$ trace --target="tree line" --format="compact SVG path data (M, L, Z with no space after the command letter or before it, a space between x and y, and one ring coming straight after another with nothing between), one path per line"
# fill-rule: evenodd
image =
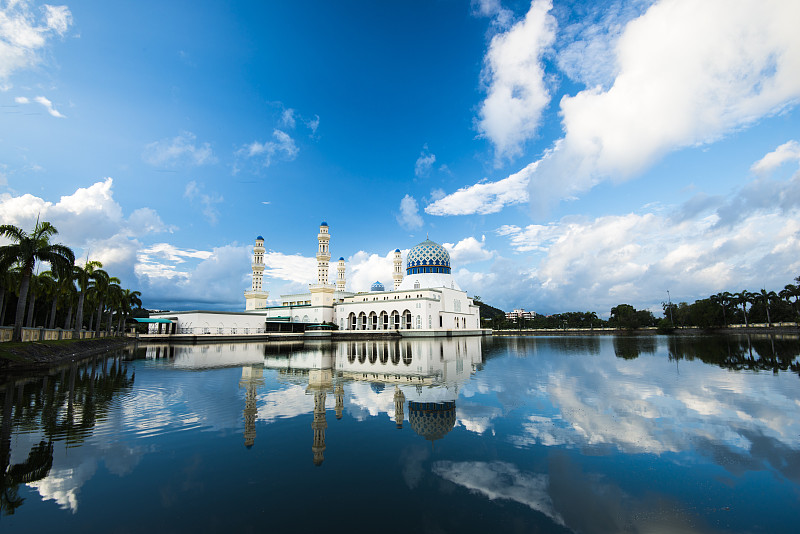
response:
M660 321L659 326L669 327L692 326L705 328L724 327L733 324L742 324L746 326L752 323L763 323L796 322L800 317L800 275L794 279L795 284L787 284L779 292L762 289L754 292L743 290L737 293L723 292L695 301L692 305L682 301L678 304L670 303L662 303L665 318Z
M737 293L723 292L698 300L691 304L684 302L677 303L662 302L663 318L657 318L650 310L638 310L628 304L620 304L611 308L609 320L600 319L595 312L568 312L549 315L537 315L531 319L520 318L515 321L507 319L503 311L480 302L480 297L473 297L481 309L482 326L495 329L539 329L612 328L631 329L656 326L665 330L677 327L721 328L734 324L748 325L752 323L762 323L797 322L800 318L800 275L794 279L795 284L788 284L779 292L763 289L754 292L743 290Z
M78 333L84 329L95 332L96 337L102 330L112 334L116 322L116 332L122 332L127 318L142 305L140 292L122 288L119 279L102 269L102 262L87 260L83 266L75 265L75 254L68 246L49 242L59 232L51 223L38 221L30 234L13 225L0 225L0 235L12 242L0 248L0 326L5 326L13 309L13 341L22 340L22 328L35 326L53 329L57 326ZM42 262L49 264L50 269L39 274L35 272L36 264Z

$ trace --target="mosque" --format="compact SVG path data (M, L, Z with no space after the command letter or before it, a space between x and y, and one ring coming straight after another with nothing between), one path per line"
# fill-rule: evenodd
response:
M392 277L394 289L388 290L377 280L366 293L347 291L345 258L341 256L337 262L335 283L329 283L330 247L331 234L328 224L322 221L317 238L317 279L306 293L282 295L278 304L269 304L269 293L263 285L265 247L262 235L256 238L253 254L251 288L244 292L245 308L244 312L211 312L207 311L169 312L152 316L169 322L170 334L189 334L241 335L282 330L281 325L286 325L286 331L303 331L307 325L334 324L339 331L368 331L372 334L389 333L407 336L468 335L481 335L479 308L452 278L450 256L444 247L428 239L417 245L407 254L404 275L402 254L399 248L394 251ZM152 334L160 325L150 324Z

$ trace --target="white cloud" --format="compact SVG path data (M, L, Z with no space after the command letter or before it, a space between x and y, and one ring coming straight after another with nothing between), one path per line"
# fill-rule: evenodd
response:
M591 7L582 12L580 19L574 22L565 21L565 26L561 28L555 46L558 50L556 60L559 69L571 79L588 87L610 87L618 71L618 66L613 57L619 38L629 21L640 16L656 0L627 0L613 1L593 3Z
M436 156L428 151L427 145L426 144L415 163L415 175L419 178L428 176L432 167L436 160Z
M163 241L151 244L141 243L143 237L162 232L171 232L175 229L165 225L156 211L146 207L136 209L126 217L113 195L113 179L108 179L80 189L54 203L29 194L18 196L0 193L0 224L13 224L27 230L33 227L37 218L51 222L59 231L52 241L72 247L80 263L87 257L102 261L105 270L121 279L123 286L142 291L146 307L163 309L192 309L200 307L222 309L241 309L249 271L251 247L230 244L203 250L185 248ZM295 276L303 270L296 264L285 264L282 272ZM311 273L316 274L316 263L310 258ZM272 267L267 274L276 272L274 256L266 255L273 258Z
M135 267L137 262L137 252L143 247L138 238L151 234L173 230L165 225L156 211L146 207L135 210L126 218L121 207L113 198L113 180L108 178L85 188L79 188L73 194L64 196L54 203L30 194L15 196L7 193L0 195L0 224L12 224L29 231L35 224L37 219L50 221L60 232L53 238L53 242L65 244L73 249L79 262L83 261L87 253L91 259L100 260L107 271L123 280L123 286L136 287Z
M305 257L298 254L292 255L285 254L278 252L270 251L265 254L264 258L265 268L264 275L274 278L302 284L316 283L317 277L317 263L315 258L311 257Z
M195 134L188 132L182 132L177 137L163 139L146 145L143 154L144 161L153 166L161 166L192 165L196 166L216 163L217 159L214 155L209 143L197 144Z
M491 500L500 499L507 499L520 503L546 515L559 525L564 525L564 521L556 511L548 491L549 480L547 475L521 472L515 465L504 462L462 462L438 461L433 464L432 469L433 473L447 480L460 485L485 496Z
M348 258L346 278L348 290L353 291L369 291L372 283L376 281L381 281L387 290L393 288L393 277L392 279L394 251L392 250L382 256L377 254L360 251Z
M513 20L513 11L503 7L500 0L472 0L473 13L478 16L490 17L492 20L492 25L497 29L503 30L508 28Z
M518 22L505 33L498 34L493 37L486 55L483 76L489 92L480 109L479 131L495 145L497 159L520 154L522 144L533 136L538 128L542 112L551 99L544 81L545 75L541 60L543 55L551 46L555 38L555 19L548 13L552 7L551 0L535 0L524 19Z
M237 155L243 156L249 158L259 157L263 159L263 166L267 167L271 165L274 157L279 156L288 161L294 160L298 154L299 150L294 140L290 135L283 131L278 129L273 129L273 140L262 143L258 141L254 141L249 144L244 146L237 151Z
M443 243L443 247L450 253L451 265L455 266L459 266L475 262L487 260L492 258L494 253L485 249L485 236L482 236L480 241L471 236L461 240L457 244L447 243Z
M728 198L716 198L691 209L679 206L671 212L657 211L602 216L597 218L567 217L546 225L533 224L523 228L508 224L498 229L498 234L508 237L513 248L526 256L529 271L519 274L529 283L528 295L533 295L541 303L559 303L556 311L587 309L602 312L624 299L637 307L658 305L669 288L675 298L691 301L721 291L731 291L764 286L778 289L791 280L800 268L800 172L782 183L765 179L754 182ZM476 280L478 286L464 285L487 296L490 292L480 287L482 280Z
M43 96L38 96L34 98L34 101L40 104L45 107L50 115L57 118L65 118L65 116L55 109L51 101Z
M565 135L540 159L509 178L525 173L534 210L542 214L551 203L583 193L601 181L627 179L639 173L670 151L714 142L729 133L794 104L800 96L800 45L793 22L800 18L800 3L775 1L730 3L723 0L710 0L700 3L689 0L663 0L650 7L640 17L632 18L646 2L621 11L599 24L625 23L623 28L582 28L583 34L600 33L619 35L611 55L595 50L585 62L607 62L593 74L571 72L585 67L562 55L562 63L574 77L603 78L599 71L615 74L607 89L601 84L562 98L560 105ZM503 201L487 185L504 193L511 185L506 180L464 188L425 209L430 214L492 213L513 202ZM507 137L519 142L536 129L539 117L530 114L522 124L507 120ZM539 84L542 76L535 72L528 74L528 83ZM516 62L513 52L498 48L496 54L509 54L505 61Z
M58 118L67 118L57 110L55 108L50 100L43 96L38 96L33 98L33 102L39 103L41 105L46 109L51 116ZM14 102L21 104L28 104L32 102L31 100L26 97L16 97Z
M189 181L185 189L184 197L190 200L199 202L204 216L209 223L214 225L218 222L219 216L219 211L216 206L224 201L223 197L217 193L206 194L202 192L203 184L198 185L196 181Z
M758 173L768 173L779 167L784 163L788 161L796 161L800 162L800 143L794 140L790 140L776 148L776 150L767 154L757 162L752 165L751 171Z
M168 243L159 243L138 251L135 273L147 305L152 307L172 309L195 309L201 307L213 307L219 309L241 309L247 276L250 247L233 244L213 248L209 251L182 249Z
M212 252L208 251L203 251L188 249L180 249L168 243L156 243L151 246L141 250L141 255L149 257L154 257L177 263L184 263L186 258L208 259L212 256Z
M281 122L280 120L281 125L286 127L290 129L294 129L296 123L294 115L295 115L295 110L291 108L286 108L283 112L281 116Z
M529 196L527 188L532 174L539 163L537 162L504 179L494 182L480 182L474 185L460 189L456 192L434 201L425 208L425 212L431 215L450 215L489 214L499 212L504 206L528 202Z
M679 148L710 143L738 128L745 127L761 117L776 112L800 96L800 45L793 20L800 18L800 4L776 1L731 3L723 0L710 0L699 4L690 0L665 0L649 8L642 16L628 23L617 44L614 60L618 63L618 73L610 89L593 88L562 98L561 107L565 136L543 160L531 182L531 199L543 204L589 189L598 182L609 178L624 179L641 171L668 152Z
M46 46L49 40L55 35L63 36L72 23L72 14L66 6L57 6L43 5L43 16L37 15L29 0L7 2L0 6L0 83L5 91L11 86L7 82L14 72L33 67L41 61L40 53Z
M309 130L311 130L311 135L314 136L319 126L320 120L319 115L315 115L313 119L309 119L304 121L304 123Z
M400 203L400 212L396 217L397 221L405 228L409 230L422 227L423 225L423 220L419 213L418 205L416 199L410 195L406 194Z

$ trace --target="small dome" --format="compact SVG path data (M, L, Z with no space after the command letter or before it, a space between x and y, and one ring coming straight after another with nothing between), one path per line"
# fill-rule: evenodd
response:
M417 402L411 401L409 404L409 421L412 428L417 434L428 440L432 441L443 438L446 434L450 432L455 425L456 419L456 407L454 401L440 402Z
M370 291L375 292L381 291L385 291L385 287L384 286L380 281L375 281L371 286L371 287Z
M338 261L345 261L343 257L340 257Z
M328 223L326 221L322 221L320 225L322 227L328 227Z
M407 255L407 274L415 274L429 272L438 272L450 274L450 256L446 249L442 246L428 239L413 248ZM433 270L424 268L434 268ZM412 268L416 271L411 272Z
M400 253L401 252L399 248L395 250L396 253Z
M264 240L263 236L260 235L255 239L263 241Z

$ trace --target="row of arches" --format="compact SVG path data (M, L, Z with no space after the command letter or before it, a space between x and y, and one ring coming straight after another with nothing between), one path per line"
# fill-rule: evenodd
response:
M347 358L351 364L357 360L362 364L369 360L369 364L375 364L378 360L382 364L387 364L390 360L393 365L398 365L401 361L408 367L413 361L412 347L410 342L401 343L397 341L393 343L380 343L375 342L369 343L365 342L359 343L352 342L347 344L346 348Z
M340 328L348 330L391 330L412 329L412 316L410 310L406 309L401 313L396 310L390 312L382 311L379 313L373 311L368 314L365 312L356 313L352 312L346 318L341 320ZM418 323L417 328L421 328ZM417 323L420 322L418 317Z

